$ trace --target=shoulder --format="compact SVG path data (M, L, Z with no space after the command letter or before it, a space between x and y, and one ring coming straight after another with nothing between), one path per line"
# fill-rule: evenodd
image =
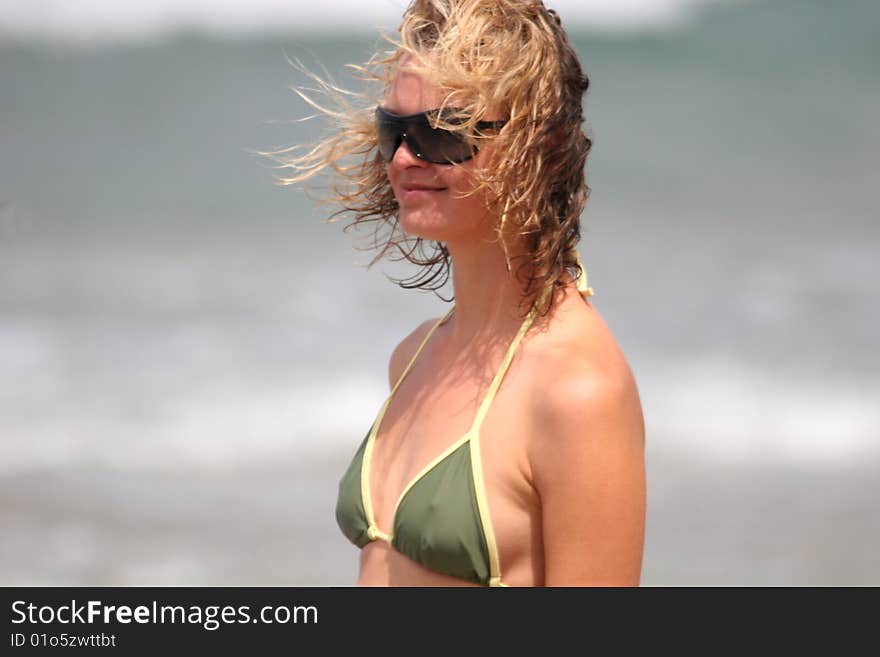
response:
M626 360L609 337L601 338L601 328L592 341L579 339L575 345L562 342L542 356L531 394L528 458L532 481L540 502L544 551L545 585L638 585L644 541L646 501L645 430L637 384Z
M532 420L532 429L529 444L529 457L536 486L546 488L567 475L576 475L579 468L593 467L607 457L641 459L645 440L645 427L638 386L628 361L603 321L598 316L568 331L568 335L542 347L530 397L532 402L529 414Z
M389 362L388 374L389 378L389 388L393 388L409 362L415 354L419 346L435 324L440 321L441 317L437 317L430 319L424 320L402 339L392 351Z

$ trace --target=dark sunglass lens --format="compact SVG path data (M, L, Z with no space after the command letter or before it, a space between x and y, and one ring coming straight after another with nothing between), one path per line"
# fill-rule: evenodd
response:
M384 133L380 133L379 142L379 150L382 157L386 162L390 162L393 158L396 151L401 141L400 135L395 131L388 131Z
M474 153L465 140L456 132L433 128L426 114L403 117L397 117L377 107L376 114L377 144L382 160L390 163L404 138L413 154L420 158L433 163L442 164L461 163L471 158Z
M386 117L383 117L381 113L377 112L376 120L378 147L381 156L386 162L390 162L393 157L396 150L400 143L401 135L401 130L395 122Z
M445 164L462 162L472 157L471 148L460 135L454 132L445 130L432 128L427 119L413 127L409 134L418 145L421 157L431 162Z

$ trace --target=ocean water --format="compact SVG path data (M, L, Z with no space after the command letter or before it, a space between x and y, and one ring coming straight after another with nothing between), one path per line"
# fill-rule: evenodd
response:
M357 554L334 527L333 508L338 478L388 392L386 376L389 351L413 326L447 307L433 294L401 290L385 278L413 273L393 262L367 269L369 232L343 231L303 190L274 186L270 166L248 151L303 143L327 128L318 122L295 122L309 111L287 87L306 82L286 61L292 56L354 88L342 65L366 60L377 39L360 34L222 37L191 31L149 41L84 48L7 36L0 43L0 513L0 584L345 584L355 580ZM585 110L594 147L587 167L592 196L584 214L581 253L597 295L592 299L622 345L639 383L647 429L649 502L644 584L880 584L880 360L880 218L875 197L880 164L880 87L877 2L757 1L709 5L685 23L632 33L582 30L572 34L591 82Z

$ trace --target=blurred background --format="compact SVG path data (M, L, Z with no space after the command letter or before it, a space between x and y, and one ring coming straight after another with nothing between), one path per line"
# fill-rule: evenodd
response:
M337 482L388 392L387 363L392 347L418 323L449 308L433 294L401 290L386 278L414 273L394 262L367 269L369 232L343 231L301 189L275 187L269 163L248 153L310 141L328 128L319 121L296 123L310 112L287 87L308 82L287 60L296 57L350 89L361 89L343 65L368 60L381 30L394 31L404 0L225 0L0 0L0 585L349 585L356 580L358 551L343 538L333 519ZM876 197L880 175L880 4L873 0L615 0L547 0L561 14L591 80L585 111L594 146L587 168L592 195L584 216L581 255L596 293L592 300L623 346L639 385L647 428L648 520L642 583L649 585L880 585L880 219Z

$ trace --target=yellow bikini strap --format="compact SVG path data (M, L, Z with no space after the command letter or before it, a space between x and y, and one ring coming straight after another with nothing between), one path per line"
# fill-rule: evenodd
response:
M399 386L410 371L427 342L439 326L446 322L456 307L454 305L440 320L435 323L422 340L419 346L409 361L406 367L392 389L389 398L390 403L390 396L393 396Z
M518 346L533 322L537 309L536 305L522 323L515 337L511 343L503 360L479 408L476 416L471 426L469 433L473 434L478 431L508 368L513 359Z
M582 295L586 297L594 295L594 291L588 284L587 272L581 260L578 252L576 250L576 263L580 270L580 273L578 277L577 289Z
M509 347L506 355L482 402L472 425L468 433L471 437L470 448L471 462L478 508L488 551L489 563L489 578L488 583L490 587L506 586L501 579L500 553L492 525L480 450L480 427L521 341L532 324L538 309L553 289L552 284L542 292L541 297L523 322L516 336Z
M374 421L364 451L361 468L361 497L368 525L367 533L371 540L380 539L390 542L391 536L381 531L376 524L372 504L372 499L370 493L370 478L372 454L376 436L385 414L396 391L410 371L424 347L437 328L447 320L454 310L454 305L440 320L435 323L422 340L419 346L411 358L381 407L378 416Z

